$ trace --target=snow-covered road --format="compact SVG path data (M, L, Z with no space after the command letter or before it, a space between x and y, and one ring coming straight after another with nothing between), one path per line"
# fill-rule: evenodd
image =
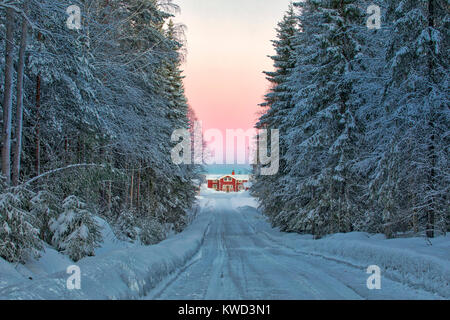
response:
M252 300L291 299L436 299L436 295L413 288L387 278L382 278L382 290L368 290L366 283L368 276L365 269L340 260L327 258L313 252L303 252L285 245L284 235L272 229L260 214L253 208L245 205L245 198L216 193L206 195L211 206L203 212L203 218L210 216L211 222L203 243L198 253L181 269L164 280L147 295L146 299L248 299ZM241 202L244 207L238 207Z
M357 233L331 235L319 240L312 240L311 235L288 234L272 228L265 218L256 208L256 202L248 193L228 194L213 192L204 189L199 197L199 213L191 224L181 233L172 236L157 245L149 246L128 243L126 247L114 241L113 232L105 226L103 231L106 241L94 257L87 257L76 263L81 271L81 289L71 291L67 286L68 274L65 269L74 262L49 247L39 261L31 261L24 266L17 267L0 259L0 299L166 299L257 300L300 299L450 299L450 235L426 241L422 238L386 239L381 235ZM381 271L381 290L371 290L367 289L367 268L371 265L378 265Z

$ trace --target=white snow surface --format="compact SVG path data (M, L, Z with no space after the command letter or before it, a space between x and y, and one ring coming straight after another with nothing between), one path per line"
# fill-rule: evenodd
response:
M433 239L429 242L422 238L410 238L387 240L381 235L371 235L364 233L336 234L320 240L312 240L311 235L287 234L272 228L261 213L256 209L257 203L247 192L227 194L208 190L203 186L199 202L202 209L192 224L183 232L173 236L157 245L146 247L118 241L105 222L103 232L105 243L96 252L96 256L83 259L76 264L82 269L81 290L68 290L66 268L76 263L50 248L46 248L46 252L39 261L32 261L23 266L17 266L0 259L0 299L225 299L354 299L450 299L450 236ZM369 290L365 284L369 275L366 271L369 265L377 265L382 269L381 290Z

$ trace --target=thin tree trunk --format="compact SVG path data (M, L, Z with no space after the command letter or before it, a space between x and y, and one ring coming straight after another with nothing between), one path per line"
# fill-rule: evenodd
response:
M18 71L17 78L17 100L16 119L16 123L15 134L16 140L14 153L13 170L12 175L13 185L17 186L19 181L21 161L22 141L23 115L23 86L24 78L25 56L26 48L27 44L28 24L26 19L24 17L22 24L22 36L19 53ZM25 1L25 6L24 11L27 12L27 4Z
M14 9L8 8L6 11L6 29L5 62L5 79L4 86L3 109L3 130L2 162L2 172L6 179L6 183L9 185L11 181L11 164L10 160L11 150L11 134L12 112L12 89L13 67L13 61L14 29Z
M430 170L428 181L429 187L432 193L434 190L434 184L436 172L435 136L434 129L434 122L433 117L434 113L432 109L431 111L432 106L430 104L430 116L429 125L431 133L428 149L429 150ZM434 238L435 234L435 211L433 197L435 196L431 196L428 204L427 215L427 227L426 234L428 238ZM435 68L432 55L434 42L430 42L428 57L428 64L430 81L431 85L429 91L429 95L431 94L432 90L431 86L435 84L434 73L434 68ZM435 5L434 0L428 0L428 26L430 29L434 28L435 10Z
M69 164L70 163L69 158L69 141L67 136L65 136L64 141L64 156L65 164Z
M41 89L41 78L40 74L37 75L36 86L36 125L35 140L36 138L35 145L35 171L37 176L41 175L40 174L41 169L40 156L40 111Z
M128 175L124 183L125 185L123 190L125 190L125 205L128 209L129 205L129 182ZM125 167L125 172L129 171L128 170L128 164L126 164Z
M112 203L112 182L110 179L109 183L108 194L108 212L111 213Z
M130 197L130 207L132 210L133 206L133 202L134 188L134 172L135 171L131 170L131 180Z
M418 218L417 214L416 209L414 209L413 216L413 229L414 235L417 235L419 232L418 222Z
M136 204L137 209L139 212L140 200L140 192L141 176L141 169L139 165L139 167L137 181L137 187Z
M86 144L83 139L82 148L82 162L86 162Z

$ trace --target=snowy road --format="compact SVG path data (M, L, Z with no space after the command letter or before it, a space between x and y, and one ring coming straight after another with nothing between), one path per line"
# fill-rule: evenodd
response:
M32 261L18 269L4 261L0 260L0 299L83 299L168 299L216 300L343 299L450 299L450 236L433 239L433 245L421 238L397 239L386 239L381 235L371 235L364 233L355 233L331 235L320 240L313 240L310 235L289 234L273 229L256 207L255 201L248 193L223 194L205 190L199 198L199 213L193 222L181 233L172 236L157 245L149 246L128 243L129 247L113 247L113 236L95 257L88 257L76 263L82 272L81 290L68 290L66 268L74 264L71 260L48 247L44 256L38 261ZM365 272L370 265L381 266L381 290L369 290L366 285L369 275ZM104 228L104 236L113 235L112 231Z
M432 294L411 288L389 279L383 279L383 290L369 290L366 285L367 275L366 270L341 261L336 261L302 252L284 245L282 241L277 241L278 231L272 234L267 232L270 228L260 215L252 207L232 208L232 200L238 203L240 199L232 199L229 195L209 194L212 205L205 214L212 218L204 242L196 256L179 271L166 279L150 292L146 299L207 299L212 300L247 299L251 300L294 299L437 299Z

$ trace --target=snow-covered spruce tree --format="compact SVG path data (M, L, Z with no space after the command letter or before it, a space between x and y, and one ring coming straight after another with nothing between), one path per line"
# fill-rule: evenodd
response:
M54 195L48 191L44 190L38 192L31 200L31 209L30 213L35 219L40 231L39 236L42 240L49 244L52 244L53 233L50 228L51 223L56 219L57 215L57 207L56 202L57 200Z
M256 178L251 190L252 194L259 199L261 207L265 213L269 215L278 214L283 204L283 193L280 192L281 180L285 174L286 166L284 157L288 143L286 140L286 125L289 112L292 106L292 97L290 89L287 85L288 79L291 74L295 64L294 47L295 36L298 31L298 20L292 4L282 20L278 25L277 31L278 39L273 41L273 45L277 54L272 56L273 64L275 70L270 72L265 72L267 79L271 84L271 90L265 97L265 101L261 106L265 109L256 126L257 129L276 129L280 130L280 159L279 170L277 174L268 176L258 175L259 170L255 167Z
M353 217L354 230L376 233L382 233L389 230L384 228L382 216L386 213L378 201L376 195L380 186L375 181L381 182L377 169L384 161L385 155L389 152L388 141L393 138L386 131L386 111L382 103L387 71L385 62L386 46L390 36L391 24L384 18L380 29L371 29L361 26L360 31L362 37L367 40L362 43L361 56L361 63L358 67L358 81L354 83L353 90L354 104L359 106L354 112L359 127L364 134L360 139L359 150L353 166L358 178L358 183L361 187L355 196L359 201L360 210ZM386 3L382 0L362 2L360 4L363 9L373 4L377 5L381 8L382 18L385 17Z
M115 223L117 230L118 237L123 239L132 241L136 240L138 234L137 230L137 222L136 213L129 210L122 210L117 219Z
M296 104L289 115L290 123L287 137L290 144L286 157L289 170L285 191L286 206L275 219L276 224L284 224L284 229L294 231L311 232L317 236L337 232L353 231L353 217L358 211L358 202L356 196L360 187L353 166L358 155L361 133L355 116L358 106L355 102L353 90L358 78L361 57L362 39L359 31L364 24L363 13L355 1L314 0L296 4L301 8L300 25L302 32L299 33L296 67L291 77L292 90L297 90L294 97Z
M31 167L25 167L26 173L38 174L66 164L72 160L80 162L89 149L88 138L95 140L94 130L98 132L97 137L101 137L97 130L103 119L99 117L94 90L98 80L94 76L93 58L89 49L89 38L84 30L77 31L68 29L65 22L67 7L74 4L82 6L80 1L61 1L57 2L44 0L40 2L33 1L30 10L32 19L39 28L33 30L26 72L29 80L26 88L30 94L30 102L33 106L25 118L26 124L30 128L25 131L26 142L34 152L34 156ZM80 144L78 154L74 156L68 155L71 144Z
M136 212L136 216L148 215L172 223L183 220L185 207L190 206L195 198L184 169L171 163L170 155L172 130L185 127L187 110L183 95L180 74L178 70L179 60L177 51L179 46L164 26L170 15L161 11L157 1L122 1L100 9L109 13L109 27L116 32L107 31L108 41L92 42L93 46L102 66L99 72L103 82L99 97L111 111L104 115L112 125L108 128L114 132L116 142L110 153L115 165L124 170L125 176L122 190L126 190L122 196L125 207ZM122 25L116 27L113 21L127 21ZM178 203L175 208L170 207L174 202ZM115 81L108 81L110 75ZM118 112L121 116L115 117Z
M167 37L171 42L173 49L172 54L166 62L162 71L164 75L164 81L167 87L166 95L169 101L169 111L168 116L175 126L180 128L188 128L188 107L187 100L185 95L183 81L184 77L180 68L182 60L179 51L182 47L182 45L177 38L181 32L179 29L183 27L175 25L172 20L169 20L166 31L165 32Z
M167 38L172 41L172 47L173 53L171 58L166 66L164 71L166 74L165 78L167 87L168 98L170 105L168 116L172 128L183 129L189 129L189 109L183 83L183 77L181 69L182 56L180 51L182 47L183 26L175 25L170 19L167 26L166 34ZM195 197L195 190L191 180L198 178L199 166L194 164L188 165L185 164L178 166L173 165L173 189L171 194L178 194L178 199L171 199L169 204L170 210L175 216L165 222L173 223L177 231L181 231L186 224L186 211L192 207ZM170 149L174 146L169 144Z
M70 257L74 262L78 261L84 257L95 255L94 250L98 247L102 240L100 231L100 227L96 222L93 214L86 209L86 204L75 196L68 196L63 203L63 211L56 220L51 223L50 229L54 234L52 240L53 244L57 249Z
M10 262L25 263L30 258L39 258L39 252L43 249L42 242L39 238L39 229L35 227L36 223L36 219L26 210L29 205L29 201L28 197L31 193L23 189L17 190L8 190L0 194L0 256Z
M140 222L139 227L140 231L139 232L139 238L140 242L144 245L151 245L156 244L162 241L166 237L165 230L164 226L155 218L148 217L144 217Z
M442 1L430 0L413 1L409 0L389 1L388 17L392 22L392 29L387 54L387 61L390 75L386 85L384 104L386 109L385 126L385 133L392 137L385 149L393 151L385 153L384 162L377 168L375 184L378 190L377 195L386 217L384 224L389 225L392 232L400 232L411 231L431 237L446 232L449 208L448 203L450 169L449 162L449 126L450 122L448 85L449 45L447 34L449 26L449 12ZM393 193L399 196L391 200ZM391 178L395 171L395 179Z

